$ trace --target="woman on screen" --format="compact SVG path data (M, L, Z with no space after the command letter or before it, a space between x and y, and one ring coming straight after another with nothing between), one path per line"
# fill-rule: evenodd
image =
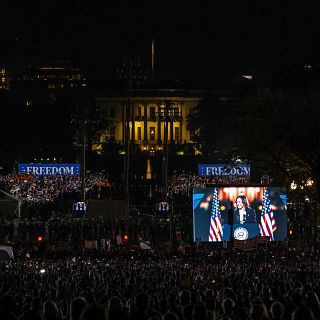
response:
M239 195L236 199L236 209L234 210L233 221L234 224L254 223L258 222L256 220L256 213L254 209L250 207L249 202L246 196L244 195Z

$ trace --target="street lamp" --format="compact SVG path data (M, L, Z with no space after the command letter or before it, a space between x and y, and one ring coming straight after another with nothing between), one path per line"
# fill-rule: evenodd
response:
M167 100L165 103L165 105L162 109L159 114L160 121L165 123L164 124L164 140L163 149L162 170L162 174L163 196L163 200L167 201L168 191L167 181L168 179L168 170L169 152L169 148L168 144L169 136L168 138L169 132L169 122L170 122L172 127L172 125L175 120L176 122L175 110L176 109L171 106L171 101ZM171 126L171 130L174 130L173 129ZM171 138L172 140L172 135Z
M90 105L90 101L87 100L77 103L76 108L76 115L72 116L71 123L80 126L81 132L81 172L80 176L81 180L81 201L84 202L86 201L86 186L85 182L86 174L86 152L88 125L93 126L96 131L96 125L100 125L103 121L101 112L95 112L90 114L89 109ZM80 115L78 115L78 111L80 111ZM80 104L80 110L78 109ZM98 111L96 110L90 110L93 111Z

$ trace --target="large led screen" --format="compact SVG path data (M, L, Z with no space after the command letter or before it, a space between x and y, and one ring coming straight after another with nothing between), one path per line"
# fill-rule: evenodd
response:
M232 237L237 240L247 240L259 236L267 237L271 241L279 241L284 240L287 236L286 188L282 187L267 187L261 186L239 187L217 187L208 188L194 188L193 193L193 235L194 241L209 242L229 241Z

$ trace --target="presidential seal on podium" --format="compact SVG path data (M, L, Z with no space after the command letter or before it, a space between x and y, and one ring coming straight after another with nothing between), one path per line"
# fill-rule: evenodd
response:
M239 227L235 229L234 234L234 239L239 240L247 240L249 234L247 229L243 227Z

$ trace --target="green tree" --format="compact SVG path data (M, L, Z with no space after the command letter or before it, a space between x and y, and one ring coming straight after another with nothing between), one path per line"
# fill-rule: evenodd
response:
M269 172L275 177L288 178L295 181L300 187L306 185L308 180L314 182L312 191L315 192L316 199L320 201L320 188L318 179L320 172L320 151L319 128L317 124L320 119L320 96L314 92L302 93L284 92L286 91L265 89L257 92L255 95L251 96L243 103L238 108L234 118L235 130L239 143L239 152L242 150L246 157L255 161L264 161L268 167Z
M234 134L234 129L232 123L232 117L236 104L228 100L220 99L213 94L209 94L204 97L193 111L188 118L188 129L192 132L194 147L201 155L203 161L220 162L229 162L235 157L234 147L232 143L232 139Z
M320 119L320 95L316 92L292 92L270 89L263 89L241 100L222 101L213 97L207 97L202 100L197 107L194 114L189 118L189 128L195 132L195 145L209 160L216 161L220 159L231 162L235 159L245 159L259 168L261 173L267 174L274 179L274 183L281 183L295 181L298 186L299 195L307 195L314 197L316 201L320 203L320 140L318 123ZM312 187L305 186L310 183L313 181Z

